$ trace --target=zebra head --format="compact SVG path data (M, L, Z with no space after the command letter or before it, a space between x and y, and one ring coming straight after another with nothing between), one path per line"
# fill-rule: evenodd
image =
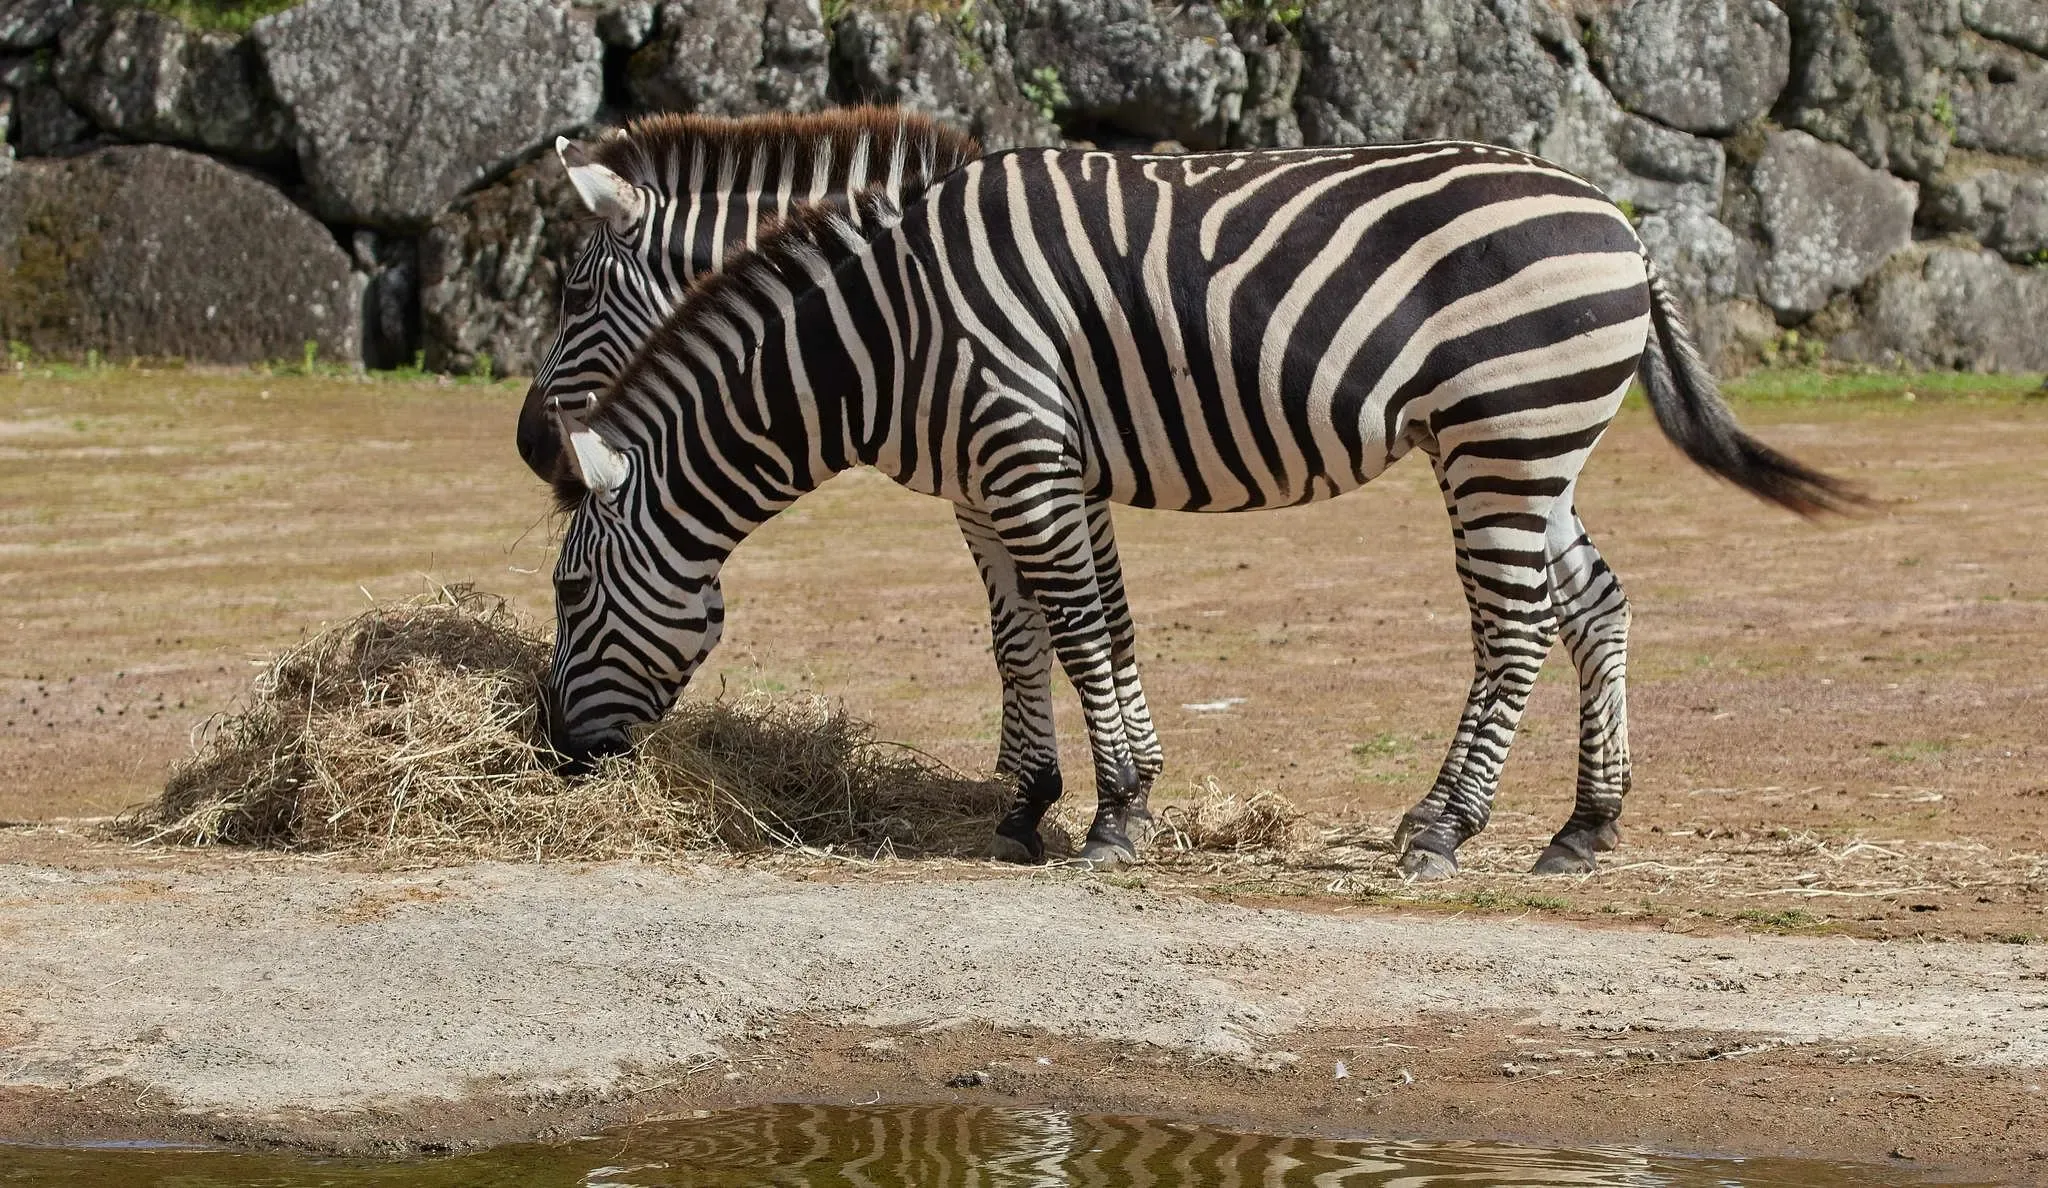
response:
M541 693L542 714L550 744L576 769L630 748L632 727L660 719L720 638L725 610L717 576L726 551L694 548L694 535L672 531L674 510L652 489L641 452L620 448L573 414L552 415L567 473L556 486L573 509L554 575L558 629L551 666Z
M599 393L620 373L639 347L675 304L674 286L650 267L651 247L667 199L593 160L584 146L559 136L555 148L580 199L595 218L595 227L563 280L559 325L553 345L537 370L521 412L516 442L522 457L536 474L551 482L561 477L567 459L555 421L557 415L586 416Z

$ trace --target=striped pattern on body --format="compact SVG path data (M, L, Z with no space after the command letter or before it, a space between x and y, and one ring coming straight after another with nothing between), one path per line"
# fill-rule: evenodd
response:
M549 687L557 743L574 753L622 744L625 727L661 714L717 638L717 567L752 528L839 470L863 463L977 516L1049 629L1055 655L1083 701L1099 797L1086 857L1130 858L1124 814L1139 785L1119 643L1090 507L1102 501L1215 513L1292 505L1351 491L1415 448L1429 457L1444 493L1474 627L1475 681L1437 782L1403 824L1404 867L1417 875L1449 874L1457 847L1484 826L1515 728L1543 658L1561 634L1580 672L1582 725L1578 802L1538 869L1584 869L1609 845L1629 777L1624 702L1627 602L1573 510L1574 480L1640 367L1666 431L1697 461L1772 500L1813 512L1844 498L1832 481L1773 453L1736 430L1626 219L1589 184L1532 156L1488 145L1444 143L1180 156L1063 151L997 153L932 186L893 226L883 201L799 212L778 235L697 286L587 419L559 427L579 465L559 490L576 511L558 568L558 642ZM1010 857L1037 858L1045 797L1029 778L997 841Z

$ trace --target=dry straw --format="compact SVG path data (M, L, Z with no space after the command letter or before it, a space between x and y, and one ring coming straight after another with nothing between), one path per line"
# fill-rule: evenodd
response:
M537 729L537 691L550 646L495 597L459 587L376 609L321 633L273 660L241 706L204 727L192 756L175 767L161 797L122 818L120 831L142 841L373 852L402 857L580 859L725 850L822 849L853 855L982 853L1008 793L1000 783L963 777L920 753L875 739L870 728L819 698L687 701L641 738L634 758L606 761L590 779L557 776Z

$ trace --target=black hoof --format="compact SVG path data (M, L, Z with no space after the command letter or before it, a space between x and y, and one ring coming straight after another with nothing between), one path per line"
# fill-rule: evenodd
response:
M1125 823L1128 819L1128 806L1115 807L1106 804L1099 806L1080 855L1082 859L1097 867L1107 867L1138 863L1136 850L1125 828Z
M1611 852L1618 848L1621 838L1618 822L1610 821L1601 826L1593 833L1593 849L1598 852Z
M1438 881L1454 877L1459 872L1455 858L1421 848L1410 848L1402 854L1399 865L1403 878L1413 881Z
M990 854L995 860L1020 865L1039 865L1045 862L1044 843L1035 830L1026 837L1020 837L1000 831L995 834L991 844Z
M1133 847L1148 845L1157 833L1157 823L1154 815L1146 804L1137 803L1130 806L1125 813L1125 829Z
M1540 875L1565 875L1589 873L1596 868L1596 861L1590 853L1583 853L1567 845L1553 842L1541 853L1531 872Z

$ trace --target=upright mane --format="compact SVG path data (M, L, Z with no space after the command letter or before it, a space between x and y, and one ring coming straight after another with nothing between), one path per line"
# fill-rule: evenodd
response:
M778 155L791 151L803 162L823 143L830 143L828 188L839 192L847 188L850 165L864 142L871 178L885 169L891 147L900 140L904 148L903 197L913 196L933 181L983 154L978 140L923 115L892 107L858 106L807 114L779 114L736 118L670 113L645 115L602 135L591 148L592 159L634 183L670 195L689 178L692 159L701 150L711 162L732 156L745 166L757 152Z
M594 426L608 422L610 410L635 390L655 367L651 359L684 351L692 339L709 334L717 338L747 322L745 337L755 338L753 327L778 323L774 302L786 293L800 295L819 287L818 277L867 249L871 237L900 222L901 210L877 187L846 196L799 204L782 218L763 225L756 247L738 252L722 269L700 275L617 378L597 398L585 421ZM587 493L581 483L569 476L559 476L555 484L558 506L573 511Z

